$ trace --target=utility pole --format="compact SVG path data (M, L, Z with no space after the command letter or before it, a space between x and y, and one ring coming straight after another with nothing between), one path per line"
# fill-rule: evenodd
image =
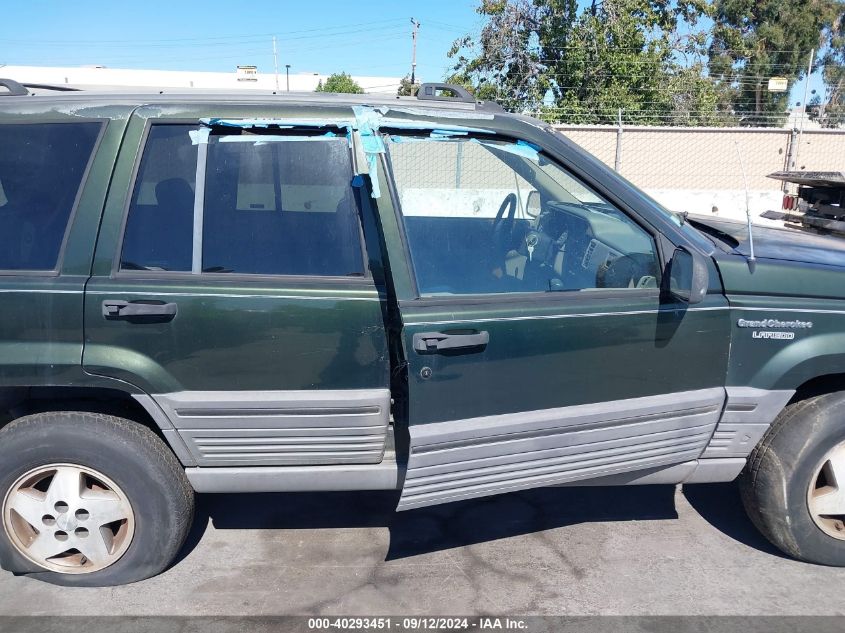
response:
M797 143L795 148L793 168L798 166L798 158L801 145L804 125L804 121L806 117L806 106L809 92L809 88L814 58L815 49L811 49L806 78L804 90L804 96L802 102L801 115Z
M290 91L289 72L291 65L289 64L285 64L286 70L286 88L287 92L291 92Z
M279 89L279 81L277 51L277 46L276 39L275 34L272 38L273 56L274 62L275 84L275 88L277 92Z
M412 60L411 83L413 85L415 84L416 58L416 50L418 30L421 24L412 17L411 22L413 26L412 37Z

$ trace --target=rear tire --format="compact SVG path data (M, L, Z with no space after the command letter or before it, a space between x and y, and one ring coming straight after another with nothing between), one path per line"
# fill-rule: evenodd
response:
M73 586L104 586L130 583L159 574L170 564L185 541L193 519L194 494L181 465L163 441L149 429L129 420L102 414L83 412L47 412L21 417L0 430L0 500L2 504L3 529L0 533L0 559L5 569L27 574L53 584Z
M814 397L789 405L778 417L763 439L753 451L739 481L742 499L749 517L766 538L786 554L803 561L832 566L845 566L845 449L845 391ZM842 503L838 504L840 486ZM840 482L835 480L838 469Z

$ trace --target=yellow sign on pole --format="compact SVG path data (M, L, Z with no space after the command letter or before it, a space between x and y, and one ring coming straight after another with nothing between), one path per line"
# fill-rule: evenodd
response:
M771 77L768 82L768 92L786 92L788 89L788 79L783 77Z

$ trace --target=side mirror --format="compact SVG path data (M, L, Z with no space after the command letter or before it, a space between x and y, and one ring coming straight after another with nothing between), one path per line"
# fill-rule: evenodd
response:
M701 302L707 294L709 283L709 278L706 260L700 254L691 252L683 247L677 247L674 252L671 260L668 265L668 279L669 285L668 292L675 299L691 304L696 304Z
M537 218L540 214L542 210L540 192L536 190L531 190L528 194L526 202L526 212L529 217L533 218Z

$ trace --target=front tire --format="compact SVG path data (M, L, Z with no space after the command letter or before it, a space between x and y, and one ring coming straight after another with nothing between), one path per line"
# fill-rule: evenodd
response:
M160 573L172 562L186 538L193 519L194 495L182 467L164 442L149 429L124 418L86 412L47 412L21 417L0 430L0 494L3 530L0 534L0 559L4 568L55 584L78 586L104 586L131 583Z
M764 438L754 450L740 479L740 491L748 515L763 535L786 554L803 561L832 566L845 566L845 391L814 397L789 405L776 420Z

